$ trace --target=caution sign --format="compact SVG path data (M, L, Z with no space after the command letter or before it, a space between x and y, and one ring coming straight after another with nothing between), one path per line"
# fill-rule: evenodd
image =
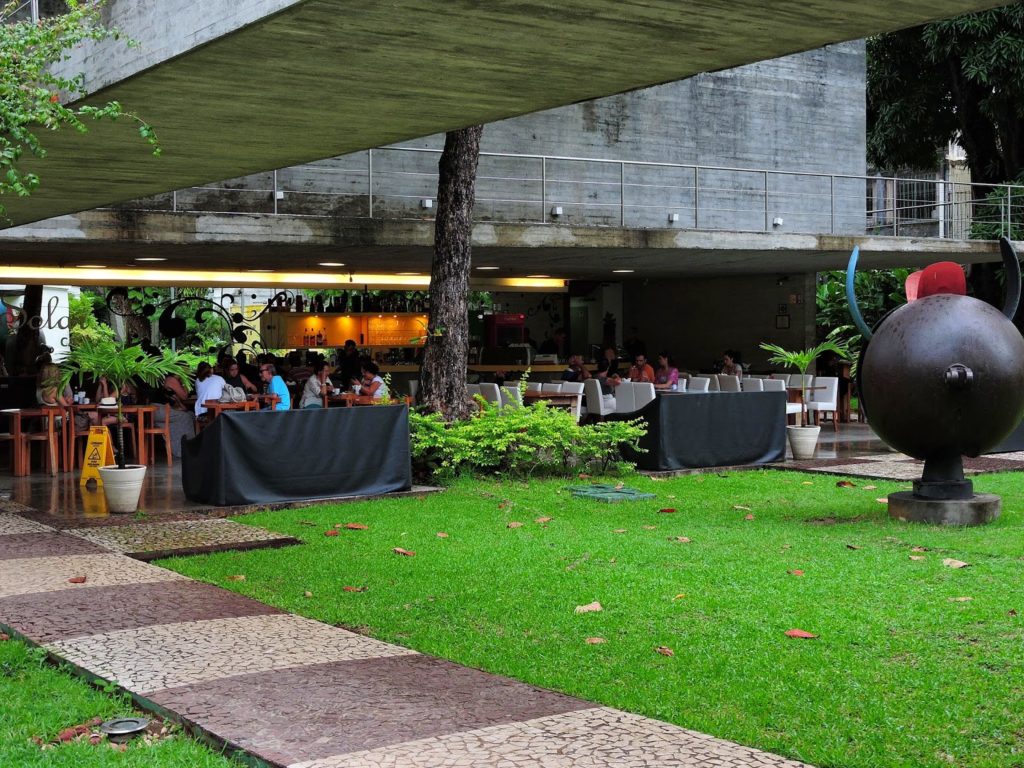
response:
M114 458L109 431L106 426L92 426L90 430L85 452L85 458L79 485L86 485L89 480L95 480L98 485L102 485L102 480L98 471L99 467L114 464Z

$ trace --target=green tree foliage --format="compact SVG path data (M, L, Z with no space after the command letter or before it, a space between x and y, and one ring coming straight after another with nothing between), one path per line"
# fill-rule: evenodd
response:
M85 95L83 74L67 77L54 74L52 65L68 59L70 50L83 42L119 38L118 32L105 26L100 17L101 2L67 1L68 11L64 14L43 19L35 23L29 20L10 22L21 3L16 0L0 5L0 195L28 196L39 186L40 180L37 174L22 169L21 162L26 152L40 159L46 157L46 151L39 136L40 132L70 128L82 133L87 132L87 120L128 118L138 123L139 134L151 146L154 155L160 155L160 148L153 128L115 101L94 105L67 105ZM0 203L0 217L4 214L5 207Z
M880 168L892 169L904 166L931 167L953 138L965 149L975 182L995 183L1016 179L1024 168L1024 3L1016 4L936 22L868 39L868 160Z
M855 289L858 305L867 324L870 328L888 312L906 301L904 284L912 270L900 268L888 270L858 270L855 277ZM816 325L826 333L841 327L854 325L845 291L846 271L820 272L816 296Z

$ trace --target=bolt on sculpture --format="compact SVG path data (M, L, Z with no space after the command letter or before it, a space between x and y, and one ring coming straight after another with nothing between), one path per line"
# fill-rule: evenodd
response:
M888 313L871 330L865 324L856 302L854 277L860 249L855 248L848 264L846 291L853 318L865 341L859 360L857 381L862 405L876 434L891 447L925 462L921 479L913 482L913 491L889 494L889 516L904 520L953 525L976 525L994 520L1000 512L999 496L974 493L972 481L964 478L962 456L975 457L1007 438L1024 416L1024 338L1012 322L1021 294L1021 268L1011 242L1002 237L1000 245L1005 272L1006 298L1002 312L984 302L966 295L966 281L961 266L948 262L937 263L911 275L907 281L908 303Z

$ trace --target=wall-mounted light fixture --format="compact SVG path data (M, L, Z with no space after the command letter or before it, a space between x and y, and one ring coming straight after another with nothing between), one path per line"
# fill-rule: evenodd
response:
M421 209L428 210L433 208L433 199L429 198L424 198L420 200L420 205Z
M551 209L551 216L558 217L563 215L563 208L560 206L553 206Z
M781 217L775 217L773 220L773 227L781 227L784 223L784 219Z
M668 223L675 223L679 221L679 213L668 213Z
M278 200L283 200L285 197L285 192L282 190L276 190L275 193L275 199Z

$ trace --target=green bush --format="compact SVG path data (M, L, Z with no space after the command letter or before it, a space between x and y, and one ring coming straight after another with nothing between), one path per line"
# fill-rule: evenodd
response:
M469 419L446 423L439 414L410 413L412 460L417 473L444 477L475 472L497 473L515 476L530 475L570 475L587 470L604 472L613 467L620 469L633 466L622 460L619 447L626 443L639 450L638 441L647 431L642 419L579 425L569 411L549 407L544 403L518 408L501 408L478 397L480 411Z

